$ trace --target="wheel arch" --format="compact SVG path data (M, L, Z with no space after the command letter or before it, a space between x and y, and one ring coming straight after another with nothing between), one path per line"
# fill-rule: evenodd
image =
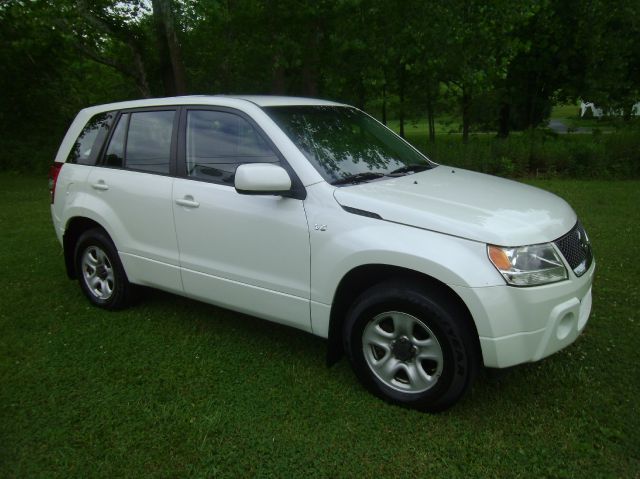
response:
M76 245L79 238L85 231L95 228L100 228L108 235L107 231L101 224L94 220L86 217L77 216L69 219L67 223L63 237L63 251L65 264L67 275L70 279L77 279L77 274L75 264L74 254Z
M345 274L340 281L334 295L330 314L327 355L326 359L328 367L334 364L341 358L344 353L342 333L342 329L347 311L356 298L366 290L379 283L394 278L415 281L416 284L445 296L460 308L461 315L468 327L472 329L472 335L476 340L477 353L481 352L478 332L471 312L461 297L445 283L425 273L398 266L383 264L367 264L355 267ZM482 357L481 353L478 357Z

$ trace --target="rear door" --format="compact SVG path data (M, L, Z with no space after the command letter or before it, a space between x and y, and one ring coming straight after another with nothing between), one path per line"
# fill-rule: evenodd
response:
M93 204L88 207L102 218L102 224L108 225L109 232L117 248L130 281L178 292L182 291L177 243L173 218L172 202L173 174L175 170L175 155L177 120L177 108L167 108L123 111L118 117L100 162L89 174L88 182Z
M309 297L310 263L309 233L302 199L286 198L279 196L255 196L238 194L234 187L235 168L242 163L268 162L282 164L283 160L275 148L252 120L236 110L189 107L184 109L179 150L178 176L174 183L173 204L180 254L184 290L189 296L310 331Z

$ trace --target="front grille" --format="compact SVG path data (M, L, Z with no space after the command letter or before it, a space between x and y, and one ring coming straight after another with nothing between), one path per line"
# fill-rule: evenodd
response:
M589 239L579 220L574 227L566 234L554 242L561 252L576 275L580 276L590 268L593 258L592 251Z

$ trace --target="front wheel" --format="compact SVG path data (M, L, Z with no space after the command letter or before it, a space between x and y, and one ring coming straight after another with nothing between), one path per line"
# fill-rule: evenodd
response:
M356 300L347 315L344 332L345 348L358 378L371 392L392 403L427 411L436 412L452 406L470 387L477 372L479 364L477 343L466 319L464 308L446 295L432 292L416 283L400 280L394 280L377 285L366 291Z

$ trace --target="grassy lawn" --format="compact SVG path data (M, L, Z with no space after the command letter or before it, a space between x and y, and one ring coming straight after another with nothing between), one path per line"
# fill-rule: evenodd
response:
M554 105L551 112L550 118L562 121L567 127L574 128L587 128L598 129L604 132L608 132L612 131L616 128L626 125L623 119L614 117L608 118L581 117L579 103L576 104Z
M439 415L423 414L384 404L363 390L345 360L329 370L324 365L325 341L304 333L164 293L150 292L136 308L113 314L90 307L76 284L66 279L61 252L50 223L46 179L0 173L0 225L2 286L0 303L0 477L366 477L639 477L640 471L640 342L640 261L640 182L572 181L529 181L533 184L558 193L572 203L592 237L598 263L592 319L585 332L573 346L541 362L516 368L498 382L481 377L472 391L456 408Z

